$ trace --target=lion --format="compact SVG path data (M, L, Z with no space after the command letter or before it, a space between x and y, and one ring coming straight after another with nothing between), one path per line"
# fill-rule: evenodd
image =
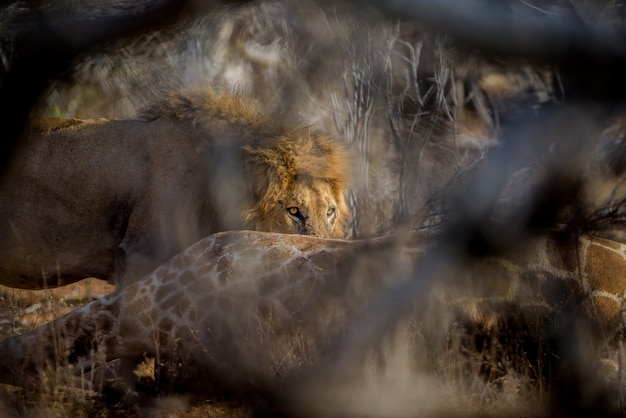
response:
M125 120L79 120L43 119L30 122L0 183L0 284L18 288L36 289L65 285L91 276L119 284L137 279L204 236L220 231L243 229L308 235L325 238L344 238L350 214L344 198L350 175L349 155L341 143L324 133L294 122L276 123L261 114L253 101L241 95L204 91L200 92L173 92L139 112L137 118Z

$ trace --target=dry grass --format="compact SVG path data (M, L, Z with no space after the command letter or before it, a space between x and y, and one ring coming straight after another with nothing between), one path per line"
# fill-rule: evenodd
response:
M478 353L463 354L462 332L458 337L438 329L426 337L423 323L409 320L391 340L381 343L381 349L373 352L365 363L363 375L350 385L350 392L330 394L341 406L360 415L403 414L414 410L417 402L420 411L440 415L443 404L447 413L460 416L469 412L483 416L505 416L513 414L534 415L543 410L542 392L531 389L535 378L512 372L494 381L488 381L481 377L480 365L483 361ZM43 390L32 390L0 385L0 418L53 416L58 417L166 417L170 418L201 417L245 417L251 414L244 402L221 399L210 400L196 395L156 396L145 396L146 393L155 393L152 364L149 359L134 371L141 380L144 395L131 394L113 400L93 391L59 383L55 370L40 370L45 377ZM23 333L64 314L90 301L113 291L113 286L95 279L89 279L61 288L35 291L0 288L0 311L2 315L2 338ZM86 377L84 387L89 387L90 377ZM434 321L431 326L439 326Z
M35 328L69 312L82 305L110 293L114 290L114 286L100 280L90 278L79 282L54 289L34 290L15 289L0 285L0 338L16 335Z
M455 72L456 58L448 55L444 41L431 44L433 51L424 50L420 39L402 36L394 26L370 33L353 20L347 23L303 7L302 15L280 15L294 11L278 2L267 2L260 10L246 9L237 14L205 17L180 31L178 37L160 30L127 44L106 49L79 65L72 80L54 83L39 111L40 115L70 117L127 117L165 88L218 85L249 90L278 115L288 109L325 128L333 127L359 154L359 173L364 181L353 194L353 209L360 216L355 235L371 235L411 218L418 219L428 207L434 189L446 189L447 181L481 158L485 147L492 145L494 124L486 120L475 91L455 96L462 83ZM356 385L349 401L361 405L361 415L393 410L404 402L432 402L436 407L446 403L451 416L534 416L550 414L547 407L551 395L534 363L524 358L526 346L516 347L502 358L486 358L484 353L468 351L464 334L439 330L437 344L424 343L424 324L412 324L405 342L400 340L385 360L386 367L367 369L372 382ZM114 403L93 392L54 384L54 377L42 393L0 385L0 418L49 416L64 417L245 417L251 412L239 402L182 396L154 397L143 403ZM0 287L0 339L26 332L113 290L111 286L93 279L54 290L28 291ZM528 80L538 77L532 68L501 74L498 68L482 68L470 59L464 70L494 96L489 99L508 106L517 92L529 89ZM472 96L477 114L455 115L455 106ZM423 348L418 364L407 364L407 346L413 352L416 345ZM540 77L538 92L549 97L552 86L544 86L545 79ZM493 346L506 345L507 335L491 336ZM497 378L485 379L485 365L499 371ZM533 349L539 352L553 348L540 341ZM149 367L142 373L148 387L151 379ZM307 26L296 23L306 15ZM434 212L442 209L435 201Z
M63 384L58 384L59 380L54 370L41 370L42 376L46 376L43 390L32 390L0 384L0 418L34 417L83 418L107 418L135 416L140 417L179 418L212 417L244 417L249 415L248 409L240 402L225 400L214 401L200 398L181 396L167 396L152 398L143 403L127 402L136 397L132 394L128 399L120 398L113 401L93 391ZM110 293L114 290L114 286L103 281L95 279L86 279L77 283L54 289L38 290L28 290L16 289L0 286L0 339L27 332L41 325L49 322L93 300ZM149 359L138 367L136 372L145 386L154 383L152 364ZM90 377L85 377L83 387L90 387Z

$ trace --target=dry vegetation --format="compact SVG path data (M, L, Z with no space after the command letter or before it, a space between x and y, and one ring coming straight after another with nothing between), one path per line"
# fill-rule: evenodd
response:
M0 336L4 338L31 330L71 311L77 307L110 293L113 289L112 285L96 279L87 279L78 283L59 288L35 291L11 288L0 286ZM98 410L89 402L85 401L85 396L94 396L78 389L55 387L50 378L49 390L44 393L34 393L5 385L0 388L2 403L2 417L27 416L77 416L81 417L96 416L110 416L102 413L93 413Z
M356 155L355 181L348 199L355 218L350 230L352 238L367 238L394 230L437 224L464 217L484 220L481 203L496 207L488 216L507 221L499 225L509 233L480 230L502 244L525 236L520 229L563 229L565 224L574 233L593 233L623 241L624 128L618 100L609 109L567 108L567 114L541 112L573 95L552 63L481 54L458 44L447 36L445 26L438 33L407 19L401 23L362 5L355 9L351 3L264 1L206 13L197 4L194 13L174 25L104 45L76 61L67 75L55 80L46 90L32 115L77 118L124 118L133 116L142 106L169 89L215 87L246 92L258 98L271 118L296 115L344 140ZM364 378L341 394L320 394L320 399L337 399L337 411L348 410L360 416L398 416L418 409L421 415L491 416L539 416L569 414L566 396L579 396L576 406L600 414L625 413L621 341L611 353L596 353L593 349L565 358L562 341L541 340L551 316L531 315L518 306L489 307L500 313L494 332L452 310L398 325L401 331L378 342L379 350L368 360ZM148 416L152 417L249 416L247 401L192 395L155 395L151 373L144 374L144 394L109 398L90 390L59 385L52 374L43 393L3 385L0 389L0 417L36 416L83 417ZM111 286L89 281L54 290L30 291L0 288L0 338L20 334L113 290ZM623 2L553 1L540 9L523 0L506 2L518 14L538 12L558 21L575 11L591 29L605 22L623 24ZM496 154L503 139L525 141L531 157ZM17 2L0 10L0 23L34 12L26 2ZM495 165L501 157L501 179L474 177L490 154ZM84 13L112 13L97 1L60 2ZM0 45L0 64L11 68L11 36L4 36ZM593 373L559 373L573 362L595 364ZM591 374L603 376L607 382L581 385ZM576 339L578 345L594 346L593 336ZM55 17L55 7L47 5L39 11ZM303 399L304 416L315 400ZM572 137L566 148L558 138ZM527 218L511 220L510 214L521 214ZM525 154L523 145L513 151Z

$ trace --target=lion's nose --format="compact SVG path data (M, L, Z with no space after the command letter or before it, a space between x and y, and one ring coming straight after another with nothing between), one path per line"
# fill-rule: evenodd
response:
M306 223L308 220L309 219L308 210L304 208L300 208L299 217L302 221L304 223Z
M299 234L307 235L316 236L315 231L312 230L308 224L305 218L303 218L298 224L298 230Z

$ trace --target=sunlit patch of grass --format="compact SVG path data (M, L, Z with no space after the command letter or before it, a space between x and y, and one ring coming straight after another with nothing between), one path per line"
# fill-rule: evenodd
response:
M53 289L33 290L16 289L0 286L0 338L16 335L35 328L69 312L93 300L110 293L114 290L114 286L98 279L85 279L85 280L69 285Z

